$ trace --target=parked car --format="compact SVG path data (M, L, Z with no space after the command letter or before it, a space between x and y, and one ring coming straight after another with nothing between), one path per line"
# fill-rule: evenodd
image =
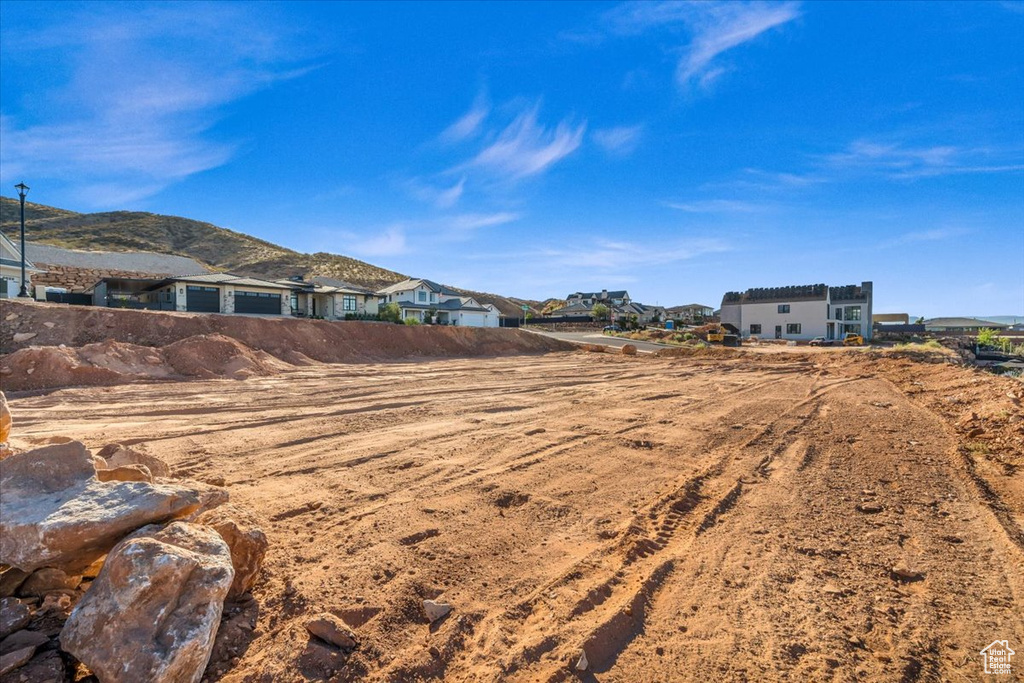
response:
M810 346L831 346L834 342L825 338L825 337L820 336L812 339L809 343Z
M621 332L622 328L616 324L611 324L613 325L608 325L603 328L603 332Z

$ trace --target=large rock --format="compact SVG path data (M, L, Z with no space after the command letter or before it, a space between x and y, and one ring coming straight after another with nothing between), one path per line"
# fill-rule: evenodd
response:
M251 511L228 504L204 512L195 521L215 529L229 546L235 577L228 595L228 600L234 600L250 590L254 584L269 545L267 537L259 526L259 521Z
M230 550L218 533L211 529L184 522L175 522L163 528L154 525L141 529L118 544L110 553L98 577L70 615L60 635L61 646L87 666L103 683L135 683L139 681L197 683L202 677L212 651L226 596L234 578Z
M171 476L171 469L164 461L157 457L119 444L109 444L100 450L97 455L104 458L109 468L113 468L131 465L143 465L150 471L153 477L167 478Z
M29 572L42 567L54 567L76 576L127 534L147 524L169 521L224 502L228 496L224 490L194 482L167 484L154 484L143 482L102 482L98 480L92 455L80 442L68 442L14 455L4 461L0 481L0 562Z
M82 581L82 576L69 576L64 572L58 569L48 567L36 570L24 581L18 589L18 595L25 597L34 597L43 598L48 593L55 591L74 591Z
M0 639L5 638L12 633L19 630L29 623L31 616L31 611L26 605L16 598L10 597L0 599Z

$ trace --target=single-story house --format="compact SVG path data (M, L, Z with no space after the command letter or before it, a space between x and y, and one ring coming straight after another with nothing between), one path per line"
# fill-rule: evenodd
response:
M225 273L189 275L147 279L135 278L103 278L87 291L92 293L94 305L101 306L196 312L257 314L264 315L292 315L291 293L296 287L271 281Z
M945 317L928 319L924 321L925 329L929 332L952 332L975 333L983 329L1004 330L1009 328L1009 325L981 319L966 317Z
M859 285L831 287L824 284L749 289L744 292L729 292L724 295L721 310L721 322L730 324L739 329L741 336L795 340L808 340L820 336L832 340L842 339L846 333L857 333L866 340L872 337L873 284L869 280Z
M893 313L891 314L873 314L872 321L874 325L906 325L910 324L910 319L909 314L903 313Z
M317 276L307 281L297 276L289 279L275 281L293 287L291 294L291 311L293 315L309 317L319 317L331 320L342 320L348 317L374 316L378 313L377 295L373 290L332 278Z
M422 322L430 316L436 324L478 327L498 327L500 323L500 313L492 304L481 304L472 297L466 296L450 288L422 278L416 278L403 281L377 291L379 309L393 303L398 305L402 319L412 318Z
M0 232L0 298L13 298L19 295L21 288L21 260L22 256L20 247ZM25 282L26 290L31 297L33 295L32 282L32 274L43 272L26 259L25 268Z

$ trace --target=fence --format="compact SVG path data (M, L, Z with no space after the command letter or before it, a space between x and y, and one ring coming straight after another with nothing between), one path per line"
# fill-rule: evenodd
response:
M93 298L91 294L63 292L46 292L46 301L50 302L74 305L90 306L93 305Z

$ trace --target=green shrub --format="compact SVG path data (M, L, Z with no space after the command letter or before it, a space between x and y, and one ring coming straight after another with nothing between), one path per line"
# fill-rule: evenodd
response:
M392 302L386 305L382 308L380 310L379 316L382 321L398 323L401 322L401 310L397 303Z
M404 321L404 325L413 326L419 325L422 323L417 318L411 317L407 317Z

